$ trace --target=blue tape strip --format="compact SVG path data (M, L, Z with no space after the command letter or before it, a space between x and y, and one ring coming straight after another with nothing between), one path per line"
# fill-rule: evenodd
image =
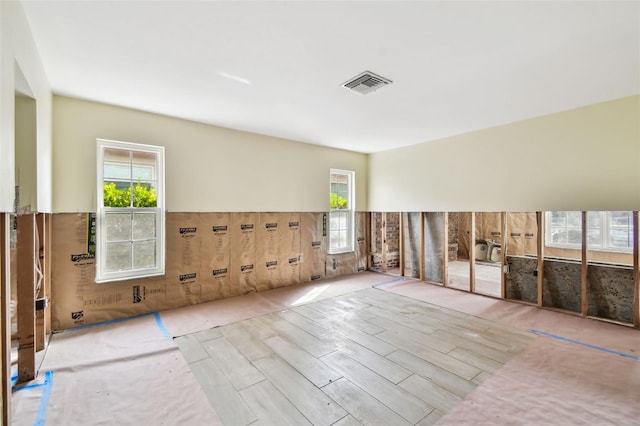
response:
M617 351L578 341L567 338L538 330L532 329L530 331L533 333L557 339L563 341L587 347L609 353L621 356L635 360L640 362L640 356L637 356Z
M47 374L45 374L45 378L43 382L41 383L36 383L28 385L25 385L12 389L13 392L17 392L25 390L39 388L45 386L47 383L48 378ZM17 382L17 375L11 378L13 379L15 377L15 378Z
M159 312L155 312L154 315L158 326L163 336L168 339L172 339L173 336L171 335L164 325L160 316Z
M170 339L173 337L168 331L164 325L162 321L158 312L148 313L137 315L132 317L122 318L91 324L75 327L65 330L66 331L78 331L92 328L107 325L118 323L122 322L154 315L158 326L161 332L164 337Z
M115 319L97 323L91 324L70 328L64 331L78 331L91 328L112 324L118 323L131 320L149 316L154 313L146 313L131 317Z
M392 280L388 281L387 281L373 285L372 287L375 288L386 285L396 282L405 280L405 277L399 277Z
M17 382L18 377L19 376L15 375L11 377L11 388L13 388Z
M42 393L38 410L34 424L34 426L44 426L48 407L52 389L53 381L53 371L47 371L45 374L45 381L43 385L44 387L43 393Z

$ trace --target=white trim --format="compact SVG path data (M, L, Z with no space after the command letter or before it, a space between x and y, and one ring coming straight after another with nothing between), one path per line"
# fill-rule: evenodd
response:
M101 283L146 277L160 276L165 274L165 196L164 190L165 186L164 173L164 147L100 139L97 139L97 169L96 192L97 196L96 223L96 282ZM156 216L156 265L152 268L111 272L105 271L104 258L106 252L106 239L103 234L107 231L101 226L105 221L106 214L113 209L123 213L144 212L154 212ZM157 197L157 204L155 208L110 208L104 206L104 193L103 189L104 177L103 163L105 149L118 149L130 152L141 152L152 153L156 155L155 174L155 186Z

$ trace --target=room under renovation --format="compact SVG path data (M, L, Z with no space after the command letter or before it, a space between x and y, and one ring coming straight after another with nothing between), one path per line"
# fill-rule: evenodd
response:
M403 2L82 2L0 1L0 288L3 425L563 425L640 425L640 2Z

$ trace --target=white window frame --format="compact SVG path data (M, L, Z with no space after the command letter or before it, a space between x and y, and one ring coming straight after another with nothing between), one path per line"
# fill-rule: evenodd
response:
M328 238L328 253L333 254L354 252L355 230L355 171L336 169L330 169L329 180L329 199L332 191L331 186L331 175L342 175L347 177L347 207L340 209L330 209L329 215ZM331 235L337 231L333 226L335 222L332 217L335 219L337 215L346 215L347 221L346 228L339 228L347 232L346 244L342 246L333 247Z
M101 283L165 275L165 214L164 147L117 141L101 139L97 139L97 200L96 223L96 282ZM155 176L157 203L156 207L104 207L104 175L105 149L114 149L136 153L150 153L156 155L156 160L153 170ZM107 250L107 238L106 219L109 214L117 213L155 214L155 256L156 262L154 266L149 268L128 269L115 271L108 271L106 266ZM133 234L128 240L132 245L134 241ZM132 175L131 180L133 185L136 178Z
M611 246L610 235L610 217L611 211L591 211L586 213L589 214L599 213L600 217L600 237L601 241L599 245L587 244L587 249L593 251L629 253L633 253L633 247L624 248ZM581 248L581 244L563 243L554 243L552 240L552 211L547 211L545 214L545 246L553 248L573 249L580 250ZM582 228L580 224L580 230L582 233Z

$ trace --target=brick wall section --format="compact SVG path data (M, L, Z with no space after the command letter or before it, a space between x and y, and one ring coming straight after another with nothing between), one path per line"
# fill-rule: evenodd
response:
M459 228L459 214L456 212L448 212L448 261L456 261L458 256L458 250Z
M399 267L400 220L400 213L393 212L386 214L387 218L387 268ZM382 268L382 221L383 213L371 213L372 217L372 232L374 236L373 241L372 270L380 271Z

